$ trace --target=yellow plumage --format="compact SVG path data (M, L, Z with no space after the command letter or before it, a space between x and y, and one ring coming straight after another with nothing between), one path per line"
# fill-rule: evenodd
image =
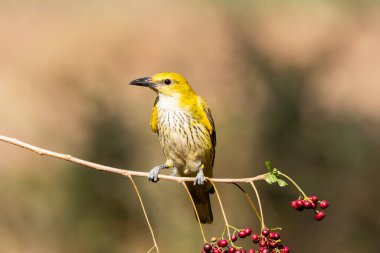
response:
M184 77L175 73L161 73L151 77L134 80L131 84L147 86L156 91L158 95L153 106L150 124L153 132L157 133L166 159L165 165L152 169L150 176L151 181L157 181L157 174L161 168L173 168L176 176L183 176L196 177L195 183L188 182L187 185L193 198L202 223L211 223L213 218L209 198L209 193L213 191L211 186L208 182L204 183L203 176L212 177L212 172L215 154L216 136L214 123L209 109L204 99L197 95L192 89Z

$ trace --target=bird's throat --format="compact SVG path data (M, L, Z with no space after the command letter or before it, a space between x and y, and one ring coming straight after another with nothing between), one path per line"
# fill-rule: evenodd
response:
M190 108L193 103L196 96L187 96L179 94L170 95L166 95L161 93L159 93L159 98L157 104L158 109L173 110Z

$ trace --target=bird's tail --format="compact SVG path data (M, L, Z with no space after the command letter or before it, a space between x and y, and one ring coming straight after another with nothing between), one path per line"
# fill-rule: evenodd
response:
M211 206L209 194L211 189L210 185L207 182L203 185L193 185L193 182L186 182L188 188L195 204L196 209L198 213L201 223L206 223L210 224L213 220L213 216Z

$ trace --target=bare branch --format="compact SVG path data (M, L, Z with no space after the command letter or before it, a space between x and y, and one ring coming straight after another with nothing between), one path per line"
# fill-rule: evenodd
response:
M67 154L63 154L51 151L46 149L40 148L24 142L20 141L16 139L0 135L0 141L8 143L28 150L42 155L56 158L71 162L85 166L100 171L108 172L130 177L131 176L147 177L149 173L145 172L120 169L91 162L77 158ZM212 180L212 182L231 183L248 183L265 179L265 173L257 176L248 178L205 178L208 180ZM162 175L158 175L159 179L160 179L178 182L193 181L196 179L192 177L181 177Z

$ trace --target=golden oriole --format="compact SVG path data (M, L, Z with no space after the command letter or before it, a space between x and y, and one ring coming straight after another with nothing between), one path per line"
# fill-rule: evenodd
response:
M149 173L148 179L153 182L157 182L160 170L170 168L174 170L174 175L181 176L195 177L194 183L190 182L186 182L195 204L201 223L211 223L213 219L209 196L214 190L211 184L205 181L204 176L213 177L213 167L215 155L216 135L215 127L211 113L204 99L196 94L183 76L175 73L160 73L150 77L140 78L130 82L131 85L135 85L148 87L155 91L158 95L153 106L150 124L152 131L158 134L159 140L165 156L167 160L164 164L153 168Z

